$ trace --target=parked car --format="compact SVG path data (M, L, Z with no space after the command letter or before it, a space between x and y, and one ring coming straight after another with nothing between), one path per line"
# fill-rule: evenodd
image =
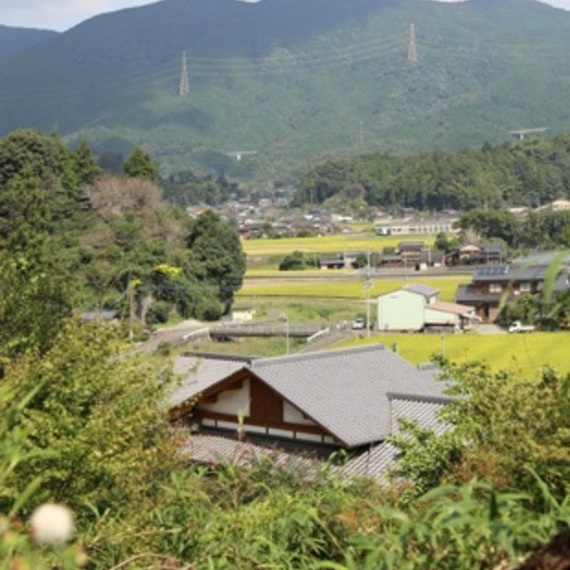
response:
M514 321L509 327L508 332L511 333L526 333L533 332L536 328L532 325L524 325L519 321Z
M360 330L365 329L365 319L359 317L354 320L352 324L352 329L356 330Z

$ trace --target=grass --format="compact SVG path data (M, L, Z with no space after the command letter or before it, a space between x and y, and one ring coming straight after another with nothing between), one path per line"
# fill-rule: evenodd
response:
M560 332L554 333L539 332L525 335L497 334L473 334L457 335L419 334L377 334L368 339L356 338L341 342L333 347L337 348L364 345L370 343L381 343L390 348L397 344L398 351L403 358L415 364L429 361L434 354L444 354L449 359L456 362L462 362L470 360L479 360L488 362L493 371L508 370L526 376L534 376L542 367L551 366L563 373L570 373L570 352L567 348L570 344L570 332Z
M243 286L237 296L238 301L246 297L309 297L357 299L363 300L366 296L363 276L359 276L334 273L326 274L294 275L287 272L280 277L258 279L246 278ZM452 300L458 285L470 282L471 275L431 277L416 276L412 277L383 279L373 279L370 291L371 298L411 283L421 283L439 289L441 299L447 301Z

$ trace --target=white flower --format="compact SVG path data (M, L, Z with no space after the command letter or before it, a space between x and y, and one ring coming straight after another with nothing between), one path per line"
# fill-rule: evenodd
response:
M71 538L74 530L74 524L72 515L69 509L59 504L45 503L36 508L32 514L30 521L32 531L32 535L35 541L40 544L48 544L65 542Z

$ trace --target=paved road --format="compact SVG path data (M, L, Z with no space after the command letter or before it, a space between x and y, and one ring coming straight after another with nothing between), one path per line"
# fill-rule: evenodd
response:
M503 334L507 332L506 329L493 324L479 324L475 327L474 332L480 334Z
M161 344L169 344L173 346L181 345L185 342L184 337L188 333L202 329L207 325L199 321L191 319L192 320L186 320L176 325L169 327L160 328L156 330L150 339L138 345L134 351L152 352L158 348Z

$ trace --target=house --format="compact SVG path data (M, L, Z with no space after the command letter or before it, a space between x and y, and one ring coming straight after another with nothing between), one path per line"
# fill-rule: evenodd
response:
M386 219L376 220L376 223L380 223L381 232L377 235L434 235L441 233L451 234L458 233L457 223L459 219L457 212L442 213L436 217L413 216L413 210L407 214L403 211L404 217L400 219Z
M447 257L447 264L452 265L479 265L500 264L505 262L506 254L500 245L490 244L480 246L468 244L450 253Z
M288 452L310 452L318 457L327 457L338 450L345 450L352 459L384 443L388 435L396 429L398 417L424 418L424 422L436 421L433 411L450 401L444 394L445 384L437 380L438 369L414 367L380 344L349 349L326 351L283 357L256 359L198 354L186 354L176 360L174 370L182 379L170 399L170 414L172 419L194 428L199 439L200 457L219 452L223 447L229 454L236 451L236 440L247 441L253 445L266 448L277 447ZM354 465L353 472L364 473L362 466Z
M419 261L421 254L422 250L426 247L424 242L420 241L405 241L401 242L397 245L396 252L405 260L410 261L414 263Z
M344 254L341 253L336 256L327 257L318 259L317 264L320 269L341 269L345 267L347 263Z
M434 288L419 284L411 284L399 289L378 296L377 307L378 314L377 319L378 329L382 331L395 331L446 330L453 332L464 330L469 323L477 319L474 309L468 306L444 302L439 300L439 291Z
M519 262L507 265L488 266L478 268L473 276L470 284L458 286L455 296L455 301L474 308L478 316L486 321L494 321L498 315L501 300L506 295L511 298L526 294L536 295L542 291L550 266L542 261L535 262L520 260ZM554 285L554 292L562 292L569 290L568 279L568 270L563 267L558 272Z
M419 241L405 241L399 243L393 252L389 247L384 251L380 257L379 262L380 267L414 267L418 270L424 270L430 267L440 267L445 265L445 253L440 250L432 249L423 242Z

